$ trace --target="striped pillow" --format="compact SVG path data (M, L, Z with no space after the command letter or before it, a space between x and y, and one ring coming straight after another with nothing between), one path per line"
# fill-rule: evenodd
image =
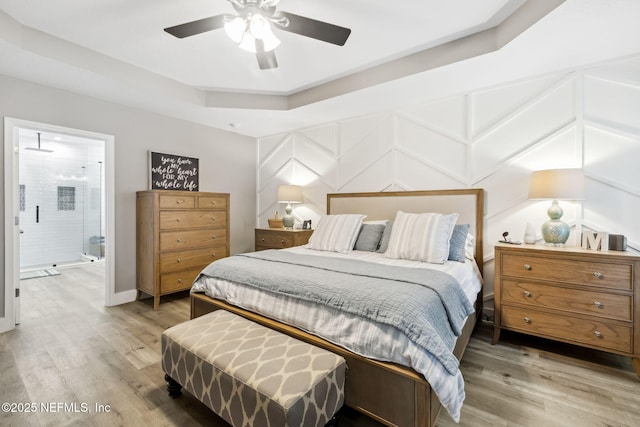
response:
M414 260L438 264L442 264L448 259L450 240L458 215L457 213L445 215L437 213L427 213L417 214L398 211L393 224L388 248L384 255L390 258Z
M338 252L343 253L351 253L365 216L358 214L341 214L339 215L327 215L321 218L317 226L309 240L308 248L317 250Z

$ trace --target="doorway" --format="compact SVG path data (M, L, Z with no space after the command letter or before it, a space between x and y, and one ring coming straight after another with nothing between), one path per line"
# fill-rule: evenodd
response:
M56 269L87 262L101 262L104 266L105 305L112 305L115 299L114 270L111 253L114 245L114 138L110 135L5 117L5 265L4 297L0 309L0 332L12 329L20 320L20 277L22 272L24 284L30 274L58 274Z
M102 225L104 221L104 187L103 183L104 141L80 136L20 128L18 132L19 144L19 203L20 243L20 280L46 275L59 274L55 268L103 260L105 248L105 239Z

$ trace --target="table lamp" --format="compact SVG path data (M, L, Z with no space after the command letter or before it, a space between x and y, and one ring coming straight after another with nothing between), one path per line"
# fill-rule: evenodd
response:
M553 169L532 172L528 199L551 199L552 203L547 212L550 219L542 225L542 235L546 244L556 246L561 246L565 244L570 234L570 226L560 219L563 215L563 211L557 200L565 200L572 201L585 199L585 183L582 169Z
M292 208L291 204L303 202L302 192L302 188L298 186L294 185L280 185L278 189L278 203L287 203L285 210L285 214L283 217L283 225L285 228L289 228L293 227L294 223L294 218L292 214Z

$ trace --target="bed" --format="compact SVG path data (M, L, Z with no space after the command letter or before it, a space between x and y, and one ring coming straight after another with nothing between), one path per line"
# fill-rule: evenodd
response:
M395 228L399 230L398 210L408 216L421 213L441 213L440 217L449 217L456 213L454 221L459 225L468 224L471 238L466 240L467 259L461 262L448 261L426 269L424 273L456 277L458 282L469 279L470 283L460 288L472 309L460 314L453 341L446 337L441 340L453 349L455 369L444 354L442 362L438 350L425 356L428 362L435 358L434 366L423 363L413 350L399 351L395 340L387 346L387 338L374 345L352 341L360 338L343 339L340 333L332 333L338 324L348 324L351 331L362 327L369 334L375 321L350 312L346 314L333 312L336 307L327 307L328 313L317 313L314 305L279 313L275 307L290 296L282 296L277 274L272 279L275 287L257 291L253 286L236 287L234 276L218 276L218 264L210 266L213 277L202 273L193 285L191 296L191 318L219 309L224 309L281 332L339 354L347 360L348 371L345 387L345 404L389 426L433 426L442 406L441 396L449 413L456 419L464 396L463 385L456 362L461 358L482 308L482 266L484 194L482 189L327 194L327 215L333 217L363 215L366 223L373 225L396 219ZM262 271L263 264L288 263L291 257L302 264L313 263L279 270L296 271L297 277L312 280L311 275L301 274L299 268L328 269L327 277L334 274L333 267L343 269L342 263L351 265L351 257L357 258L355 276L362 276L383 289L392 278L385 276L388 267L394 280L405 281L404 276L397 276L401 270L411 270L408 274L414 277L417 270L413 264L431 264L415 261L390 259L380 252L355 250L350 254L320 251L305 247L238 255L231 262L253 263L246 270ZM415 337L421 350L424 336L410 337L407 345L412 348ZM398 328L387 325L381 328L380 335ZM452 379L440 380L442 370L449 372ZM354 276L353 287L359 292L358 284L363 278ZM379 346L389 354L377 354ZM444 305L446 313L457 310ZM321 319L318 326L308 319ZM268 281L257 276L253 281ZM328 296L326 301L335 301L335 297ZM435 378L431 385L425 378ZM410 331L416 330L413 325L408 325ZM360 270L365 265L366 273ZM380 265L392 263L389 267Z

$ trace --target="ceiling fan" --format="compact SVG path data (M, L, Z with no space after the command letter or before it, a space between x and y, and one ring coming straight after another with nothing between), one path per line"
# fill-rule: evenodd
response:
M280 44L280 40L273 34L273 28L301 35L337 45L343 46L351 33L350 29L309 18L282 11L276 11L276 7L281 0L228 0L236 11L236 15L226 14L218 15L170 27L163 30L179 39L218 29L223 27L230 38L239 44L240 48L255 53L257 58L260 69L272 69L278 67L274 49Z

